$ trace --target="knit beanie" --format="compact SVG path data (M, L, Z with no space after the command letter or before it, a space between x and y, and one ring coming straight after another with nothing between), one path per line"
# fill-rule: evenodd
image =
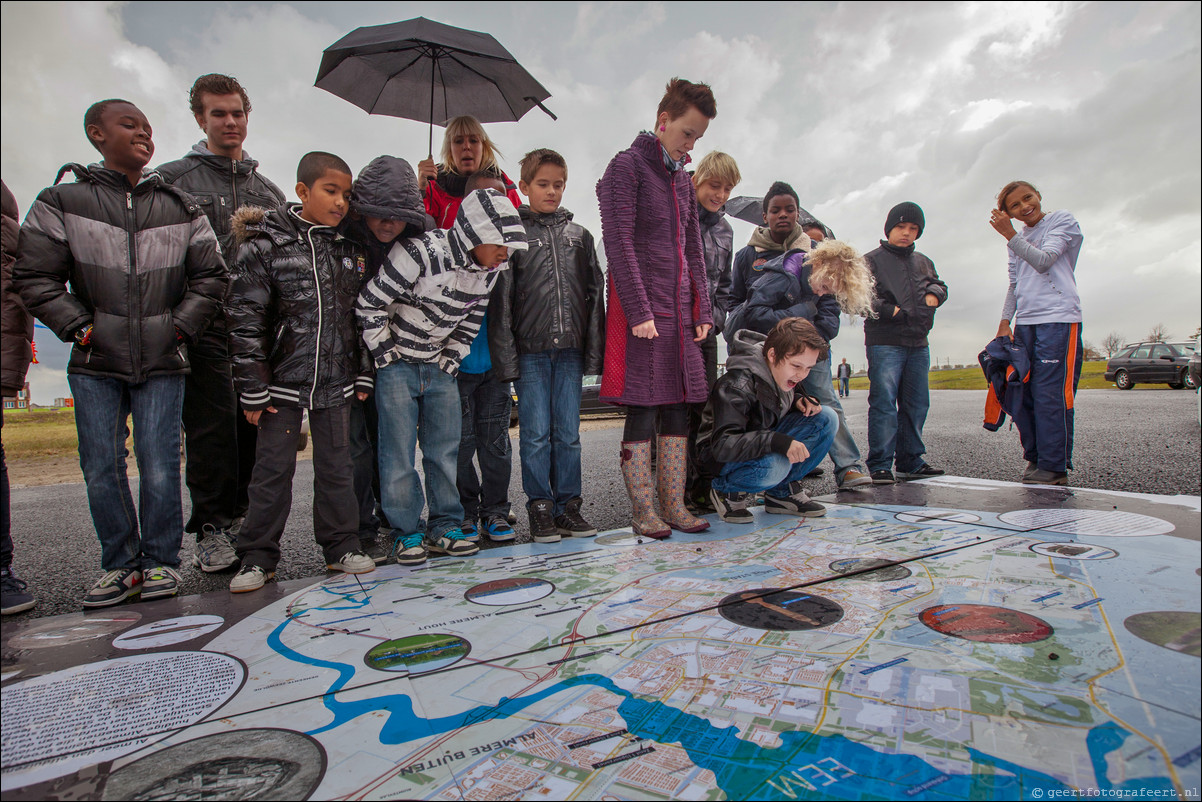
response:
M427 214L415 174L409 163L402 159L390 156L379 156L362 169L353 185L351 196L351 208L360 215L402 221L424 232L435 228L433 219Z
M885 225L885 235L887 239L893 228L902 223L912 223L918 226L918 235L915 239L920 238L925 227L925 219L923 211L915 202L904 202L895 206L889 211Z

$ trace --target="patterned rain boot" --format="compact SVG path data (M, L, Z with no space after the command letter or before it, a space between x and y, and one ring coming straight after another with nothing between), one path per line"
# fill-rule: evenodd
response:
M670 536L671 530L655 513L653 498L653 484L650 465L651 441L622 441L621 461L622 471L629 497L631 501L633 516L632 528L635 534L661 540Z
M657 443L657 473L658 495L661 514L670 527L686 533L694 533L709 529L710 523L693 515L684 504L684 491L686 479L687 449L687 438L682 436L659 436Z

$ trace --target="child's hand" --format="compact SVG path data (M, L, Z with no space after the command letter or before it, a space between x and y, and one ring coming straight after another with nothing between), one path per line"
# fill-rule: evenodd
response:
M244 414L246 418L251 425L257 426L264 411L270 413L276 413L277 409L270 406L263 410L244 410Z
M360 402L364 402L370 397L370 393L363 391L356 391L356 397Z
M1009 216L1001 211L995 209L991 211L990 223L992 227L1008 241L1016 235L1016 232Z
M706 339L711 328L710 324L702 324L695 327L695 332L697 336L694 338L694 342L701 342Z
M631 331L634 337L645 339L653 339L659 336L653 320L650 320L632 327Z
M1014 340L1014 335L1009 321L1003 320L999 325L997 332L996 337L1006 337L1012 341Z
M820 404L804 397L798 397L795 404L796 409L804 416L809 417L819 413L822 409Z
M433 157L421 160L417 166L417 175L419 183L419 189L424 193L428 181L435 178L437 174L437 169Z
M786 455L792 465L804 462L810 457L810 453L806 447L802 442L794 440L791 445Z
M939 304L938 298L932 293L927 293L924 297L925 304L929 307L937 307Z

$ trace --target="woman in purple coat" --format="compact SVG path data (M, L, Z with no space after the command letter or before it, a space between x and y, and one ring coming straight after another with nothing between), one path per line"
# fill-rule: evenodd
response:
M690 151L716 115L716 104L709 86L673 78L659 104L654 132L639 133L630 148L615 155L597 186L608 271L607 337L600 400L627 407L621 458L623 474L633 510L634 533L655 538L669 537L672 528L691 533L706 529L710 524L688 512L683 501L688 426L687 404L705 402L708 393L700 344L713 324L700 239L695 190L685 169ZM651 440L657 433L658 426L656 483L651 476ZM661 513L655 511L652 486L657 485Z

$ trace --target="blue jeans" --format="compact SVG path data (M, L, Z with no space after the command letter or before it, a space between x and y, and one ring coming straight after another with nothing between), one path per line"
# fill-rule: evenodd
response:
M554 501L553 515L562 515L567 502L582 495L581 448L579 434L581 394L583 371L582 352L578 349L555 349L536 353L519 355L520 378L514 383L519 397L519 444L523 489L530 501L545 499Z
M462 525L463 513L455 480L461 427L460 397L456 380L433 363L411 363L399 361L377 370L375 390L378 420L381 505L397 538L423 531L421 512L426 504L429 508L424 531L431 536L439 536ZM415 469L416 447L420 440L426 485L424 496L421 479Z
M804 390L825 407L829 407L834 410L838 417L838 430L830 447L829 455L836 471L837 479L841 480L846 471L859 467L861 455L846 423L843 410L834 390L831 369L831 363L829 358L820 361L814 366L802 384Z
M924 465L925 447L921 436L930 405L928 376L930 367L929 348L882 345L867 346L869 389L868 404L869 454L867 462L870 471L893 470L895 464L898 472L907 473L916 471Z
M457 462L457 484L465 520L470 521L495 515L507 516L510 508L508 495L512 465L512 449L509 436L509 425L512 406L509 383L496 381L491 371L484 373L460 373L457 378L462 410L461 431ZM473 457L478 461L480 469L477 475Z
M130 568L149 569L158 566L178 567L183 528L180 470L181 426L185 378L181 375L154 377L135 385L120 379L68 373L68 380L74 399L81 468L85 478L91 515L101 544L103 571ZM128 481L126 440L130 432L128 423L132 413L135 438L135 451L139 474L139 498L136 512Z
M773 452L754 460L725 464L711 483L712 487L722 493L752 493L765 492L772 497L783 498L789 495L788 483L801 479L823 460L835 437L839 422L838 413L825 405L819 414L807 417L795 411L789 413L780 421L775 430L803 443L810 453L809 458L800 463L790 463L786 456Z
M1074 399L1082 366L1083 350L1081 323L1045 323L1015 326L1015 341L1024 346L1031 364L1030 378L1024 387L1023 406L1020 414L1011 415L1019 431L1025 459L1041 469L1061 473L1071 469L1074 434Z

